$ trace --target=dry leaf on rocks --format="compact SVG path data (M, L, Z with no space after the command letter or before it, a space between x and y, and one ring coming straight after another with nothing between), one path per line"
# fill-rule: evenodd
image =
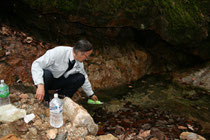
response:
M51 139L55 139L58 132L57 129L51 129L47 131L47 138Z
M144 138L150 135L151 130L145 130L147 131L140 132L138 136Z
M22 94L18 96L22 99L28 99L28 95L26 94Z
M30 44L33 40L32 37L28 37L23 41Z
M188 128L193 131L194 131L193 125L192 127L190 124L187 124Z
M187 127L183 126L178 126L178 129L185 130L187 130Z

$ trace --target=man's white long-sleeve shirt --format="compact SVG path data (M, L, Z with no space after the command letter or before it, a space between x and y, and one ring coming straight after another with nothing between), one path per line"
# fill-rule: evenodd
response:
M82 86L83 89L87 95L88 96L90 96L94 94L90 83L87 75L84 69L84 65L83 63L76 60L73 68L70 70L66 72L67 69L69 65L69 61L75 60L74 59L73 53L73 49L72 47L64 46L60 46L49 50L42 56L35 60L32 64L31 70L32 74L32 77L35 85L42 84L44 84L43 75L44 71L42 70L44 69L48 70L52 72L54 78L60 78L63 74L65 78L72 74L79 73L83 74L85 77L85 81L83 85Z

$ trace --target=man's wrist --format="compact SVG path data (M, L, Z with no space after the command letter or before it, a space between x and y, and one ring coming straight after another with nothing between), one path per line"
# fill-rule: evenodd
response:
M37 85L38 89L40 87L44 87L44 84L41 83Z
M94 92L93 94L89 96L91 98L95 95Z

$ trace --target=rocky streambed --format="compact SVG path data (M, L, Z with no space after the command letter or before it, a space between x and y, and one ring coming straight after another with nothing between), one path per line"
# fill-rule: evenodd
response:
M184 85L180 85L171 81L170 75L153 75L151 76L146 76L142 79L137 82L129 84L127 87L105 91L99 95L99 98L104 99L106 102L104 106L99 107L92 105L84 105L87 109L92 110L93 117L99 125L100 130L98 134L103 134L110 133L119 138L120 139L143 139L149 139L156 138L161 140L164 139L180 139L180 135L184 132L193 132L199 134L203 136L207 139L209 139L210 129L210 109L209 111L210 103L210 97L208 92L204 90Z
M172 82L168 76L153 75L151 76L147 76L140 80L122 87L108 90L100 91L96 93L101 101L105 101L103 105L91 105L87 104L87 98L81 94L81 96L75 95L73 99L88 110L95 122L100 127L96 136L91 136L81 129L74 129L69 121L65 119L64 126L59 129L53 129L49 124L49 108L43 104L38 102L34 97L34 90L32 87L28 86L19 85L11 87L11 100L12 104L19 108L26 109L27 114L34 113L36 118L27 124L21 119L11 123L0 123L0 137L2 137L12 133L18 137L24 139L48 139L49 132L58 136L66 134L66 139L104 140L109 139L132 140L147 140L180 139L180 137L186 137L193 136L200 137L199 134L209 140L209 134L210 122L209 117L210 113L209 108L210 98L208 93L201 89L183 86L178 85Z

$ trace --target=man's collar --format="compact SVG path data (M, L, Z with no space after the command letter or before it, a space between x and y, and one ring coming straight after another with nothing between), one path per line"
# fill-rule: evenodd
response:
M70 61L71 61L75 60L74 55L73 49L72 48L72 53L70 55Z

